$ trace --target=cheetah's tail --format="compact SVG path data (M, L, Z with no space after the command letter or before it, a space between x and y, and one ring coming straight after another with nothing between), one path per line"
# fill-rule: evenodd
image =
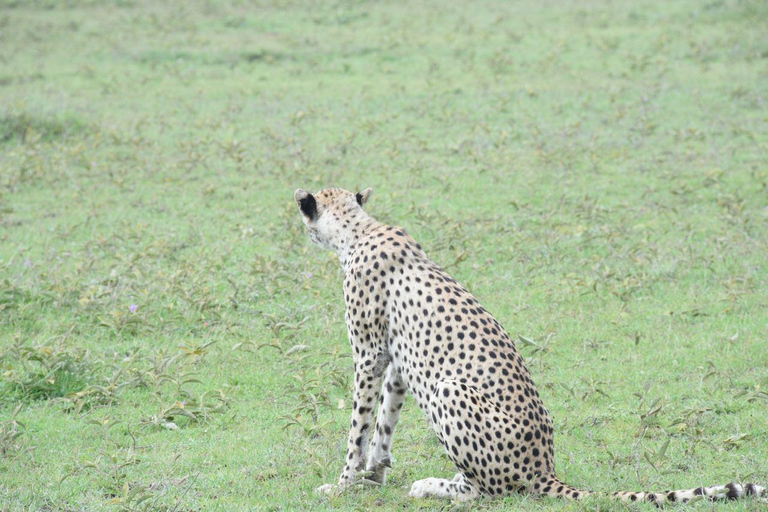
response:
M648 492L630 492L624 491L614 492L610 496L626 502L635 501L645 501L659 504L670 503L685 503L705 499L710 501L727 500L733 500L751 496L759 498L768 498L768 488L754 484L743 485L736 483L728 483L730 484L654 493ZM565 484L555 477L549 477L538 483L534 492L553 497L569 499L579 499L586 496L599 494L589 491L584 491Z

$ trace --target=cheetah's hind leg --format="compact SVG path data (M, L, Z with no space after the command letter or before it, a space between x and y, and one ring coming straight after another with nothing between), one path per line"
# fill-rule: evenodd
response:
M462 469L466 468L463 461L458 458L458 451L452 452L450 443L452 439L449 435L452 427L456 432L458 418L448 419L448 410L452 414L458 404L451 403L449 396L454 392L465 393L467 388L461 390L461 385L453 382L441 382L434 390L433 396L430 402L430 414L433 427L441 442L448 451L449 457ZM446 498L463 502L473 500L481 496L481 493L473 482L463 472L459 472L452 480L436 478L428 478L417 481L412 485L409 495L415 498L433 497L438 498ZM467 409L468 398L467 402L462 404L462 408ZM459 427L463 429L463 422Z
M552 472L550 457L551 449L547 439L549 427L546 417L542 419L538 410L543 408L535 397L529 398L533 409L525 416L522 411L509 413L500 405L472 386L452 380L443 380L436 383L430 391L428 416L431 424L448 456L460 471L461 477L457 482L432 478L416 482L411 489L411 496L434 496L466 501L483 495L496 496L524 491L533 483L533 490L543 485L535 481L537 474Z
M430 497L454 499L458 501L470 501L480 496L479 492L460 472L453 480L434 478L429 478L416 481L412 486L409 494L411 497L420 498Z

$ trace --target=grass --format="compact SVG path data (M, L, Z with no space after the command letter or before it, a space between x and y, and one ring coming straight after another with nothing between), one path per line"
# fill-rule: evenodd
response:
M407 498L412 480L454 472L410 398L394 446L394 467L386 488L354 490L333 498L314 495L313 488L336 480L342 465L350 405L351 362L344 330L338 261L308 245L292 193L332 185L376 190L368 208L378 219L407 227L431 256L477 295L517 339L556 425L556 463L562 480L596 491L680 489L744 479L768 484L768 321L768 153L766 4L757 0L422 3L177 1L0 1L0 11L0 226L0 501L5 509L235 510L412 508L441 509L445 502ZM584 505L514 496L474 506L568 510L620 508L596 499ZM717 507L751 511L754 501Z

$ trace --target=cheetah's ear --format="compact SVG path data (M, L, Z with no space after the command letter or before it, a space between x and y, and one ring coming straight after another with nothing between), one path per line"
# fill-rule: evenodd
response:
M314 196L302 189L297 189L294 194L294 198L301 211L311 222L317 219L317 204Z
M357 203L361 206L365 204L372 193L372 188L369 187L362 191L357 193L356 196Z

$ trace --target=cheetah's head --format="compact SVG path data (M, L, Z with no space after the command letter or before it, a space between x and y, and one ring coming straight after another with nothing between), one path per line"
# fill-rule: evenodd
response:
M356 194L340 188L328 188L312 194L302 189L295 190L294 198L302 214L302 219L309 232L311 241L323 248L336 251L340 253L348 248L349 244L361 235L360 229L373 219L364 211L363 206L371 195L372 189L368 188Z

